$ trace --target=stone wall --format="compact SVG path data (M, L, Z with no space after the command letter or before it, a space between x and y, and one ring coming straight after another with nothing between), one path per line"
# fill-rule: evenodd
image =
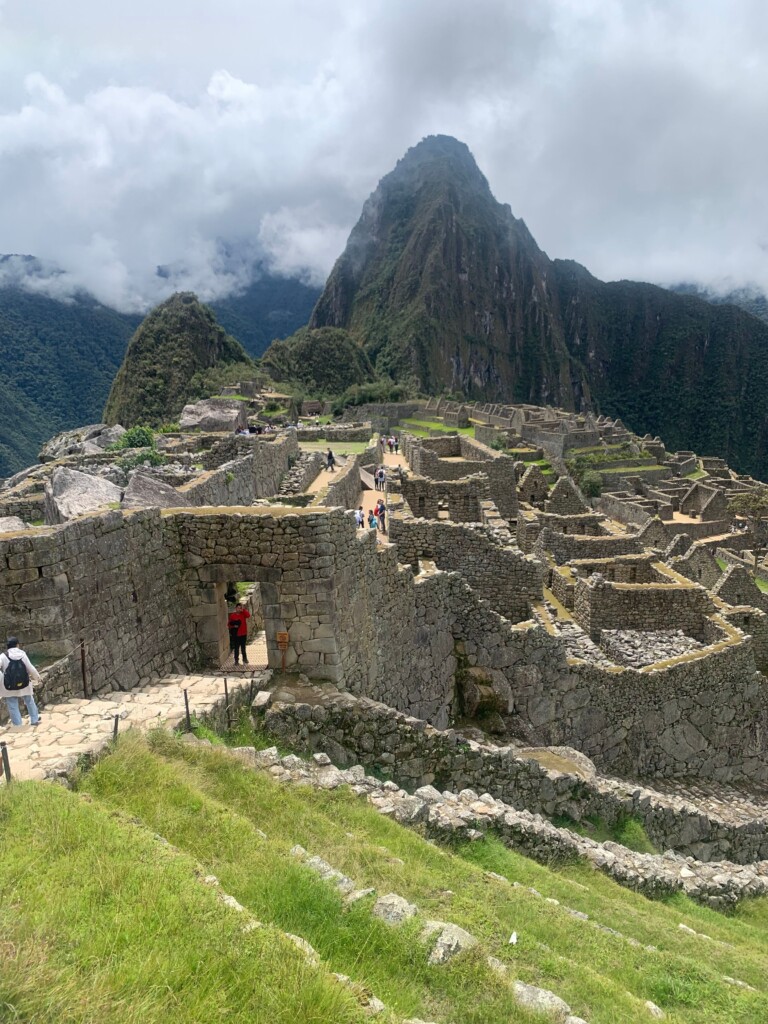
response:
M641 503L635 496L631 496L623 492L613 493L603 492L597 503L597 508L612 519L624 524L634 524L638 526L643 526L656 514L660 514L662 518L671 518L671 506L664 505L663 509L664 515L659 512L656 503L652 507Z
M393 428L397 428L401 420L415 416L424 410L427 402L422 399L398 403L370 403L345 409L342 418L344 422L366 421L372 424L374 430L383 430L387 432Z
M9 492L0 496L0 517L6 517L15 516L27 523L41 523L45 516L45 495L44 491L25 490L20 493Z
M390 539L397 547L398 560L416 567L421 560L430 559L442 570L459 573L482 599L487 600L495 610L514 623L529 617L532 603L541 599L543 580L543 567L539 561L524 555L512 546L509 534L506 541L493 530L481 525L466 525L440 520L417 520L403 512L390 517Z
M305 490L316 478L325 466L325 460L322 452L312 451L300 451L296 462L282 480L279 489L278 495L295 495L302 494Z
M706 639L705 619L714 612L714 604L706 589L695 583L641 583L637 584L613 583L597 575L586 579L578 579L575 586L574 619L594 640L598 640L602 629L648 630L680 629L689 636L701 641Z
M166 532L158 510L147 510L124 515L118 512L84 518L54 529L37 528L25 534L0 538L0 603L6 632L17 635L31 654L46 657L70 655L67 662L68 684L57 679L57 695L84 695L112 689L129 689L150 676L164 674L194 664L197 654L192 641L194 632L179 570L180 552Z
M413 515L417 517L434 520L439 517L439 507L442 502L446 505L449 517L452 521L463 523L482 521L481 503L489 497L488 479L483 473L461 479L446 481L435 481L419 476L410 476L402 481L402 493Z
M610 825L628 815L641 819L652 841L661 849L673 849L705 861L727 858L741 864L768 858L768 836L766 825L746 828L735 825L679 801L677 806L646 790L623 786L585 771L578 756L566 749L562 751L563 771L548 770L523 748L496 747L465 740L452 730L439 730L380 703L340 694L330 696L320 705L277 703L267 712L265 723L270 732L292 747L308 753L323 751L338 765L361 764L393 778L400 785L411 791L426 784L458 792L466 788L492 795L516 808L551 817L563 815L576 820L597 817Z
M341 442L369 442L373 431L371 423L355 423L349 424L331 424L316 426L300 425L297 429L297 437L300 442L311 442L324 441L330 444Z
M410 435L403 435L403 453L413 472L434 481L460 481L481 471L487 476L490 497L496 505L501 515L508 520L515 519L518 511L517 490L514 468L514 460L508 455L492 450L485 445L464 435L451 435L422 439L417 439Z
M549 533L554 533L565 536L593 537L606 536L606 531L604 527L605 520L602 514L585 512L575 515L559 515L554 513L537 511L533 513L527 512L517 518L517 540L521 550L531 553L542 530L547 529Z
M592 447L600 444L600 433L596 430L574 430L566 432L557 432L538 425L528 423L522 425L520 431L525 440L539 445L553 455L562 457L574 448Z
M610 536L596 537L577 535L567 535L545 528L541 532L533 548L533 553L546 557L547 552L551 553L557 564L561 565L576 559L600 559L609 558L619 555L640 553L644 548L638 536Z
M360 478L359 455L350 455L343 466L337 464L333 480L325 491L319 493L312 505L330 508L335 507L340 507L348 510L357 508L362 486Z
M496 694L511 730L526 743L576 746L609 771L768 782L768 707L765 678L756 673L751 641L729 624L713 615L706 648L645 669L607 670L567 657L556 631L530 622L514 624L501 616L455 572L423 571L417 578L399 563L400 548L377 545L374 534L357 532L352 518L341 511L317 508L301 510L240 508L149 511L91 516L54 529L34 529L0 539L0 607L7 627L38 655L67 657L70 694L131 687L150 677L197 666L202 652L215 659L221 650L223 590L232 579L258 582L271 667L281 664L275 632L288 631L287 665L444 726L450 719L465 673L479 673ZM435 532L413 542L414 557L430 543L440 559L455 558L456 537L468 542L462 571L511 615L517 589L539 587L538 566L516 553L493 548L488 532L437 522L424 525ZM484 539L473 566L471 544L475 531ZM519 573L504 593L504 576Z
M245 451L249 453L206 472L178 489L193 505L214 507L250 505L254 500L278 494L282 480L298 457L298 444L295 431L289 430L269 441L254 435L227 438L215 445L214 461L231 451Z
M256 580L260 587L270 667L279 667L281 659L276 643L276 631L288 631L290 639L285 661L289 670L301 670L311 677L329 679L362 694L374 696L443 723L447 721L453 698L455 664L448 590L454 578L440 574L414 582L412 571L398 565L396 549L377 546L374 534L357 532L353 519L345 513L309 508L304 510L244 509L231 516L211 511L178 512L167 517L168 529L176 528L187 567L186 580L198 644L208 646L219 633L217 605L218 589L231 579Z

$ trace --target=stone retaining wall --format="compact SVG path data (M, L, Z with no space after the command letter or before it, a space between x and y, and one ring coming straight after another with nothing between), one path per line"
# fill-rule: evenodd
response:
M249 505L255 500L277 494L283 479L298 456L298 444L295 431L290 430L268 442L255 435L233 437L215 444L214 461L230 450L243 450L249 453L232 461L224 463L179 488L179 492L184 495L196 506L236 506Z
M297 429L297 437L300 442L326 441L330 444L341 442L369 442L373 431L370 422L362 424L357 423L349 424L335 424L315 426L300 425Z
M640 787L627 786L580 770L578 756L566 750L540 751L538 755L562 765L562 771L550 770L520 748L487 746L463 739L452 730L441 731L380 703L339 694L326 698L322 704L275 703L266 714L265 725L276 738L305 753L324 752L338 765L360 764L389 776L410 792L424 784L457 792L467 788L489 794L520 810L524 809L550 818L564 815L577 821L594 816L611 825L627 815L640 819L653 843L661 849L673 849L706 862L726 858L740 864L768 858L768 820L736 826L707 814L681 800L666 800Z

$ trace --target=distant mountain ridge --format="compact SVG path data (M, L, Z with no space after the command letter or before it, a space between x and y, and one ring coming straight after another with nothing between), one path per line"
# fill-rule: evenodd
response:
M41 444L57 432L90 422L98 422L130 338L142 320L141 316L119 313L84 293L64 302L24 286L29 277L37 289L44 277L56 276L56 270L32 256L0 256L0 364L3 368L3 413L0 417L0 478L9 475L36 461ZM260 356L275 337L289 335L306 323L320 290L301 281L263 273L240 294L211 304L222 327L237 338L251 356Z
M310 319L310 328L342 327L364 348L379 373L412 380L427 393L460 392L470 398L558 405L567 409L589 409L623 417L636 432L659 433L668 445L722 456L740 470L768 477L768 325L732 305L718 305L641 282L601 282L576 262L550 259L537 245L523 221L495 199L466 145L448 136L430 136L408 151L369 197Z
M688 282L670 286L669 290L678 294L694 295L716 305L731 304L740 308L768 323L768 296L756 286L736 288L726 293L719 293L703 286Z

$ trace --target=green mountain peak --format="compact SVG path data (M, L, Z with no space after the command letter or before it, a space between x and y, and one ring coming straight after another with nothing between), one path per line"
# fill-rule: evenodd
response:
M194 381L207 371L232 364L243 364L244 371L253 366L241 345L224 331L209 308L200 303L194 293L182 292L175 294L153 309L141 323L130 341L124 360L116 376L104 410L104 421L110 424L119 423L127 427L140 423L156 426L178 417L184 405L195 393Z

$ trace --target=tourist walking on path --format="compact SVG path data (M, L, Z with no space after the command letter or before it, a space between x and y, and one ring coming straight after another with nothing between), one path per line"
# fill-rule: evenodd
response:
M20 698L24 700L32 726L38 726L41 718L33 696L32 680L39 681L40 675L30 661L26 653L20 648L16 637L9 637L6 652L0 655L0 671L2 675L2 694L6 701L13 726L19 727L23 724L19 703Z
M370 529L375 530L377 529L377 517L373 510L371 509L368 514L368 525Z
M248 630L248 620L252 615L242 603L238 603L228 619L228 627L230 635L230 645L234 655L234 662L237 666L241 655L243 664L248 664L246 649Z
M384 501L380 500L377 507L377 515L379 522L379 526L382 533L386 535L386 511Z
M328 472L335 472L335 467L336 461L332 451L329 447L326 457L326 464Z
M383 466L378 469L377 475L377 490L381 491L385 491L386 479L386 473Z
M397 436L395 436L394 439L395 454L397 455L399 452L399 440Z
M365 516L363 506L361 506L355 511L355 515L356 523L358 528L364 528L365 524Z

